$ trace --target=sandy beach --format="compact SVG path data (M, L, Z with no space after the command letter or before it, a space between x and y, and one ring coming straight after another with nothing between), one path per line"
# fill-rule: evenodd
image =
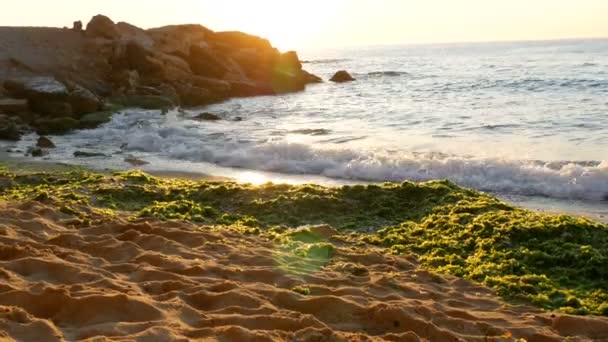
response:
M608 319L549 314L527 306L508 306L486 288L455 277L440 276L421 269L415 260L372 251L362 253L327 227L317 227L312 230L337 246L330 262L297 257L269 239L187 223L146 220L130 221L117 217L83 229L72 229L71 217L49 206L34 202L0 204L2 288L0 295L0 326L6 340L58 340L253 341L506 341L523 338L528 341L561 341L566 336L575 336L575 340L597 341L608 338Z

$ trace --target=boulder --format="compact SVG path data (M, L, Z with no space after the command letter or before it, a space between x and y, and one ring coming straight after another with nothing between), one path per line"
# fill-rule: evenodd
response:
M25 98L29 100L32 98L42 98L50 100L66 100L69 91L65 85L52 77L38 76L39 77L34 77L15 79L9 79L4 82L4 87L6 91L10 96L21 99Z
M319 76L312 74L304 70L301 70L300 75L300 76L306 84L315 83L322 83L323 81Z
M258 82L250 81L230 81L229 83L231 88L229 96L240 97L259 96L270 95L274 95L275 93L271 86L267 84L262 84Z
M192 45L205 45L208 37L214 34L212 31L200 25L173 25L147 30L148 35L154 40L154 49L158 51L185 59L187 59L190 54L190 49Z
M210 104L218 101L218 97L208 90L203 88L191 85L185 84L176 84L175 88L179 97L181 105L186 106L198 106Z
M48 149L51 148L55 148L56 146L50 139L44 136L41 136L37 141L36 147Z
M105 16L101 15L95 15L87 25L86 30L87 36L95 38L103 38L112 40L119 38L120 34L115 24L112 20Z
M35 112L43 115L54 116L72 116L72 109L69 103L67 103L69 91L65 85L52 77L31 77L25 78L8 80L4 82L4 87L9 94L16 98L24 98L28 100L29 107Z
M61 117L57 118L42 118L35 121L34 126L38 135L44 135L63 134L75 129L79 128L79 121L73 118L69 117Z
M216 94L221 95L225 95L230 93L231 87L229 82L217 79L204 77L200 76L193 76L192 81L193 85L206 89Z
M279 57L278 63L287 67L288 68L292 70L298 70L296 71L302 70L302 65L300 61L296 51L288 51L288 52L281 54Z
M194 117L195 120L210 121L219 121L223 119L221 117L217 115L212 113L204 112Z
M145 109L169 109L175 107L175 103L168 98L164 96L160 95L127 95L113 98L113 102L126 107L133 107Z
M48 155L49 153L48 151L39 147L33 147L30 151L32 157L42 157Z
M76 32L82 32L83 30L83 25L82 21L74 21L73 23L72 30Z
M251 48L259 50L275 50L267 39L237 31L226 31L222 32L216 32L208 38L209 40L221 48L228 49L236 49Z
M300 76L299 78L299 73L281 70L277 68L272 74L271 86L274 94L279 94L300 91L304 90L306 84Z
M201 45L193 45L190 49L190 53L188 57L188 62L192 71L197 75L215 78L222 78L225 73L229 70L222 60L212 49L207 46Z
M333 82L340 83L354 81L356 80L345 70L341 70L337 72L336 73L336 74L329 80Z
M102 153L89 152L83 151L76 151L72 154L77 158L86 158L101 157L105 157L108 156Z
M102 103L100 99L87 89L81 88L75 90L68 95L68 101L71 106L73 113L79 116L90 113L96 112L100 110Z
M20 140L22 133L19 126L14 119L9 117L5 115L0 114L0 140L5 140L16 141Z
M16 114L25 112L29 111L28 103L26 99L20 99L6 98L4 99L0 99L0 112L11 114Z
M110 122L114 111L102 111L100 112L92 113L82 116L79 121L79 128L84 129L92 129L97 127L105 123Z

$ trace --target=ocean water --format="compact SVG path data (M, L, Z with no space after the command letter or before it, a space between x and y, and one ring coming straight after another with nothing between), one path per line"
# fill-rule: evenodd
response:
M127 167L124 156L134 156L150 162L147 169L201 172L253 181L317 182L327 184L413 180L418 181L447 178L461 185L495 193L505 197L530 196L548 199L585 201L592 206L608 207L608 40L572 40L568 41L488 43L374 47L300 52L306 69L326 79L339 69L349 70L358 81L344 84L325 83L309 86L305 92L276 96L236 99L201 109L163 114L156 111L127 110L115 116L112 122L96 129L53 138L59 147L48 159L73 162L72 153L76 150L107 153L111 157L82 160L76 162L118 168ZM218 122L202 122L191 119L202 111L212 112L226 118ZM32 143L36 137L30 135L16 148L22 150Z

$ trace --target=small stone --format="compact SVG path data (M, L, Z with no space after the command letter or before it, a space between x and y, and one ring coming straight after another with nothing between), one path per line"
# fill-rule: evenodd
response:
M56 146L50 139L44 136L40 136L38 140L36 146L40 148L55 148Z
M102 157L106 157L106 155L102 153L98 153L81 151L75 151L73 155L77 158L85 158Z
M149 164L149 162L147 162L132 156L130 156L126 158L123 160L133 166L141 166Z
M37 147L36 147L31 150L31 155L34 157L40 157L45 156L49 154L48 151L45 150L41 148Z
M355 80L348 72L344 70L341 70L337 72L336 73L330 80L330 81L338 83L342 83L346 82L355 81Z
M195 117L194 119L198 120L211 121L217 121L222 120L222 118L216 114L205 112L206 113L202 113Z

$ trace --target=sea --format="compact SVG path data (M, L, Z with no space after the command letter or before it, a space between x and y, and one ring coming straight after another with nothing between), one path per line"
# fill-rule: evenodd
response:
M125 159L136 158L150 163L139 167L149 171L170 171L226 177L253 183L276 182L334 184L416 181L448 179L460 185L488 192L514 203L546 211L574 211L601 218L608 218L608 40L579 40L383 46L308 50L299 51L305 69L322 77L326 82L307 86L306 91L292 94L234 99L208 107L163 113L159 111L125 110L114 116L111 122L98 128L50 138L59 146L45 159L49 161L75 163L99 168L124 169L133 167ZM338 84L327 81L337 70L347 70L357 79L353 82ZM31 134L11 149L18 155L34 144L36 136ZM223 117L221 121L200 121L193 118L202 112L210 112ZM94 158L73 158L76 150L105 154Z

